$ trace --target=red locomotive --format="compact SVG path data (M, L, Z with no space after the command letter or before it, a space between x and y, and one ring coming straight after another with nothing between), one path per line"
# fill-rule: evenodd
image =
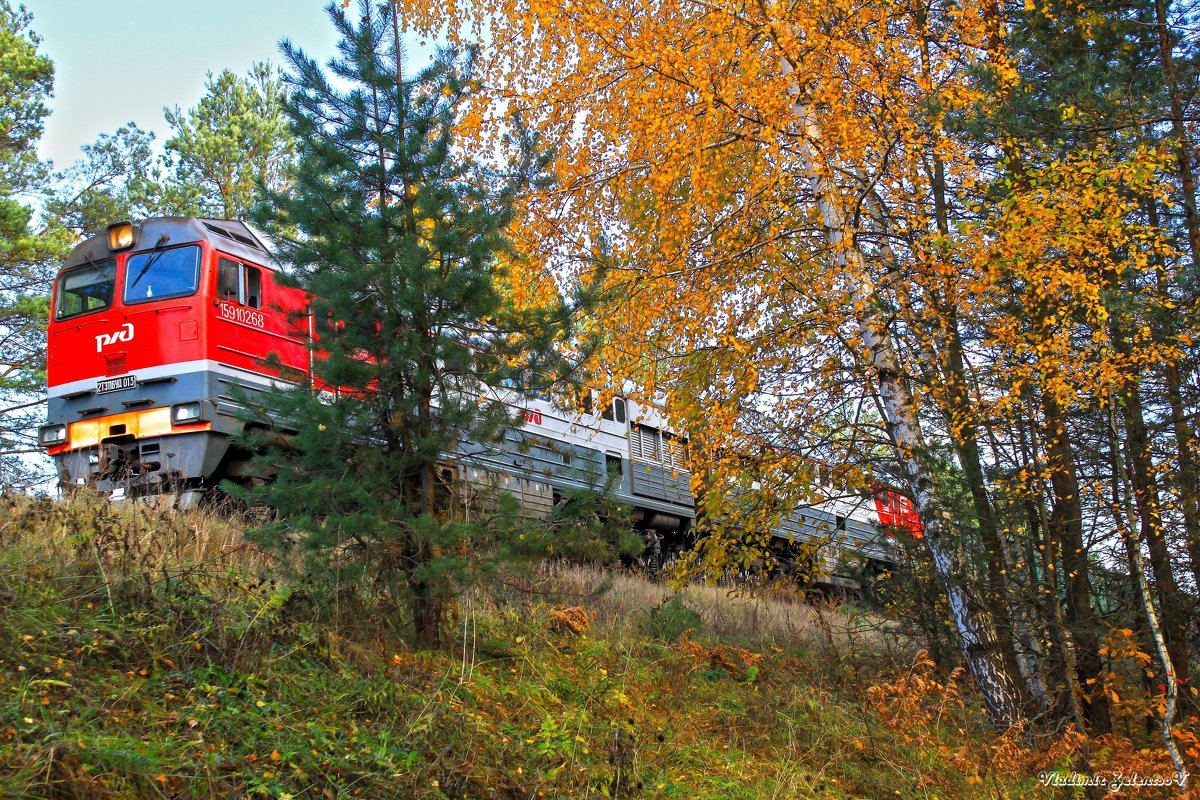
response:
M39 430L39 440L56 462L61 485L90 484L100 489L153 493L195 489L214 477L236 475L248 455L230 446L230 435L242 428L240 399L269 388L273 380L313 381L308 345L311 322L303 292L278 284L279 268L264 237L241 222L188 218L164 218L116 225L76 246L55 281L48 341L48 424ZM279 366L268 366L264 354L275 353Z

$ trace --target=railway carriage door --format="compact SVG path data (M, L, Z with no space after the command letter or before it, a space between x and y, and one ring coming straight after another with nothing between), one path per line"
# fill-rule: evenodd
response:
M630 426L626 402L624 398L617 396L613 401L614 421L620 425L621 429L620 435L624 440L621 454L616 454L618 460L632 458L630 438ZM619 463L617 468L621 469L623 479L623 469ZM615 454L610 451L608 456L612 457Z

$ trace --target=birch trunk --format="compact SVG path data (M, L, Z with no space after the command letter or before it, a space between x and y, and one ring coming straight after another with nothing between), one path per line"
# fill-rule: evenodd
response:
M1140 543L1132 528L1136 513L1131 495L1136 491L1132 487L1122 459L1113 400L1110 394L1108 405L1110 442L1114 481L1125 486L1123 505L1115 485L1113 508L1121 535L1125 542L1131 571L1135 579L1142 607L1162 670L1167 701L1161 721L1160 732L1165 746L1176 772L1176 778L1181 796L1187 792L1188 773L1174 739L1172 727L1178 702L1178 683L1175 669L1149 589Z
M953 615L959 644L991 719L1000 726L1009 726L1018 719L1018 706L992 640L976 615L972 612L958 575L960 568L945 540L947 526L935 503L931 481L921 459L926 449L914 399L905 386L897 355L885 319L878 306L875 287L864 256L848 226L844 201L819 150L824 139L816 113L799 98L792 106L801 128L799 147L811 190L816 197L825 233L838 266L850 284L858 327L872 365L878 395L885 411L888 434L905 471L910 490L924 526L924 538ZM786 58L781 62L786 75L795 72ZM799 95L798 88L793 87L794 97Z
M1040 672L1040 650L1028 620L1018 601L1020 590L1013 567L1016 562L1000 532L985 480L977 437L978 425L967 387L965 354L956 311L947 299L948 292L940 296L934 293L931 302L937 313L941 352L935 355L942 380L948 387L941 408L964 478L971 494L977 528L988 554L987 607L990 617L987 627L993 631L1007 676L1022 676L1026 696L1041 713L1047 706L1047 696ZM940 161L935 154L932 158L935 167L930 178L936 224L940 233L950 236L944 181ZM879 233L880 252L890 270L897 271L899 262L888 242L886 219L881 204L868 192L866 201L869 214ZM865 187L870 183L861 172L857 175Z
M949 299L951 293L948 285L940 296L933 299L938 312L945 354L943 361L944 379L948 386L944 414L959 462L971 495L980 534L988 553L989 589L997 608L997 626L1009 675L1021 674L1026 692L1040 714L1048 708L1048 697L1041 673L1042 652L1021 600L1021 587L1015 567L1018 561L1006 536L1001 530L984 475L978 438L979 420L968 387L966 357L957 310ZM947 238L951 235L944 165L938 154L934 152L929 155L933 166L930 175L936 225L939 233ZM930 61L926 52L922 64Z

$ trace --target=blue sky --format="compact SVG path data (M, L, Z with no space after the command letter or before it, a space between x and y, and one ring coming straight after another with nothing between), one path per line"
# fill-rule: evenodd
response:
M39 153L63 169L78 157L80 147L130 121L155 132L159 146L169 133L162 112L163 106L193 107L203 94L206 72L228 68L242 75L254 61L282 62L277 43L286 37L323 63L335 53L335 33L324 12L325 0L20 0L33 15L33 30L42 37L41 51L52 58L56 67L55 95Z

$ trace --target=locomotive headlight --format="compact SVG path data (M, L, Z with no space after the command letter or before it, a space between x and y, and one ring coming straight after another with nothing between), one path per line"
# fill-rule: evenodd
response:
M135 242L135 230L132 222L122 222L107 227L108 237L109 249L113 251L123 250L133 246Z
M202 418L201 405L198 401L174 405L172 408L172 422L177 425L200 421Z
M56 424L43 426L39 430L38 439L40 444L45 447L55 446L66 442L67 438L67 426L62 424Z

